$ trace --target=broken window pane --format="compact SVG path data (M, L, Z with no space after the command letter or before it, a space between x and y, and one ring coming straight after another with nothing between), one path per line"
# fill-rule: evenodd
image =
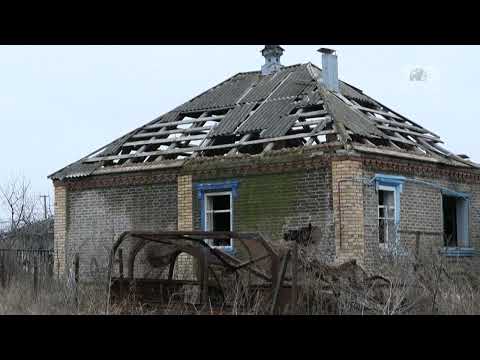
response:
M457 213L456 211L457 207L456 203L457 201L455 197L447 196L443 196L443 210L444 232L444 245L447 247L458 247L457 230Z
M226 195L222 196L214 196L212 197L213 207L212 205L213 210L229 210L230 208L230 197L229 195Z
M230 230L230 212L226 213L215 213L213 217L213 231L222 231L229 232ZM230 241L228 240L214 240L213 245L214 246L228 246L230 245Z
M469 232L469 202L466 198L449 195L442 195L443 213L444 241L444 246L449 247L470 247Z
M384 244L385 242L385 232L384 221L383 219L379 219L379 242L380 244Z
M379 226L378 224L379 232L379 243L382 244L389 243L394 241L396 236L395 216L395 194L394 190L382 189L378 191L378 216Z
M381 190L379 191L378 192L379 205L382 205L383 207L384 203L384 191Z
M384 218L385 216L385 209L383 207L379 207L379 218Z
M231 226L231 197L230 193L222 194L211 193L206 195L206 231L212 231L227 232L232 231ZM231 246L231 239L229 240L209 240L210 245L215 246Z

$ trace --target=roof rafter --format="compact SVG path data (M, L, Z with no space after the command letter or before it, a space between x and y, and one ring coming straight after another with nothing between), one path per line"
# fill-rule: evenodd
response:
M339 143L349 150L357 144L363 149L368 148L387 153L393 152L433 158L444 157L457 164L479 167L472 162L465 160L438 145L443 143L439 136L369 97L356 87L340 81L340 93L327 91L320 82L321 70L311 63L284 67L274 74L263 76L258 72L239 73L182 105L122 137L73 164L52 175L51 178L91 174L96 168L102 168L149 164L158 165L161 161L222 155L227 156L243 153L264 153L277 149L303 146L307 147L325 143Z

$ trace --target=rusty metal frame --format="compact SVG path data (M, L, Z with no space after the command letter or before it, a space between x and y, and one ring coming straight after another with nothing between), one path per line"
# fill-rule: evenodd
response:
M112 283L112 275L115 256L123 242L128 239L136 241L129 252L127 263L128 279L134 282L134 270L136 255L150 242L174 246L174 251L170 255L168 280L172 281L175 262L180 253L185 252L197 259L201 265L199 283L201 291L201 303L205 303L207 299L208 284L208 271L214 273L211 264L222 266L231 273L236 273L241 270L247 271L249 275L253 275L271 284L272 292L272 300L276 302L275 290L283 280L284 275L279 273L280 269L280 256L264 238L258 233L215 232L201 231L167 231L159 232L137 231L126 231L119 235L111 249L108 264L108 280L106 312L108 312L110 301L110 291ZM211 247L205 240L207 239L223 240L232 239L237 240L247 249L248 261L243 261L217 248ZM252 255L245 241L256 241L263 249L266 254L252 259ZM258 262L269 258L271 262L270 274L266 274L254 266ZM224 298L224 291L216 274L215 280Z

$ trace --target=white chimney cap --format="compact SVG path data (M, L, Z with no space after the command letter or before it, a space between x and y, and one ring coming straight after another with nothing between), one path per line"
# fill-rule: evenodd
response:
M325 54L335 54L336 52L336 50L327 48L321 48L317 50L319 52Z

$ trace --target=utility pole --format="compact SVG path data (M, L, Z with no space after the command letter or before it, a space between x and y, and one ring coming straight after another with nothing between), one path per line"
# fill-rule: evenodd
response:
M47 213L47 201L46 201L49 196L47 195L41 195L40 198L42 198L44 203L44 216L45 220L46 220L48 216Z

